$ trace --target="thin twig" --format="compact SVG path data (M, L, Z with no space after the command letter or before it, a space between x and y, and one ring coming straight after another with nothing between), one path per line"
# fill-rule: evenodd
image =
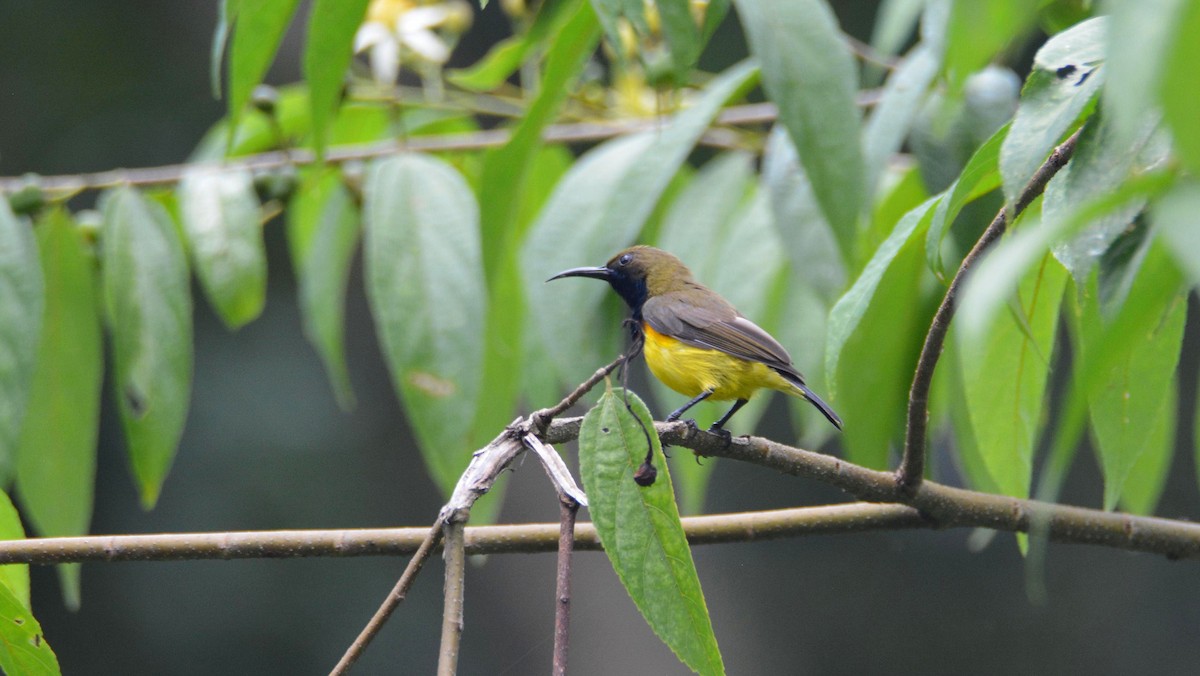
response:
M445 547L443 555L445 562L444 604L442 631L437 674L441 676L454 676L457 672L459 652L463 627L463 615L465 584L465 555L464 536L465 524L460 521L451 521L444 526Z
M547 409L542 409L529 416L535 430L539 434L543 433L550 421L574 405L597 384L627 360L626 355L620 355L607 365L599 369L556 405Z
M862 61L872 63L888 70L895 70L901 61L897 58L889 56L879 53L872 45L846 33L844 36L852 52L856 56Z
M356 662L398 605L402 602L421 569L441 539L443 530L440 520L428 532L419 548L410 560L405 570L392 591L331 672L331 676L343 675Z
M956 309L959 290L967 275L986 249L1003 234L1010 220L1015 220L1032 201L1041 194L1049 181L1070 160L1083 127L1082 127L1053 151L1025 186L1010 213L1007 205L1002 208L960 264L932 321L920 354L909 396L905 442L902 460L895 479L902 487L911 488L923 481L927 439L928 401L934 373L952 319Z
M558 556L556 574L556 592L554 646L552 669L553 676L565 676L568 662L570 609L570 582L576 518L580 504L566 495L560 499L560 530L558 544Z

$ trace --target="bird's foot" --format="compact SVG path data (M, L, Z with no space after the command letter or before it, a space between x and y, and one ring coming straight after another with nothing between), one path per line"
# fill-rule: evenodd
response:
M732 442L732 435L728 430L714 424L708 430L708 432L720 437L723 441L725 446L729 446Z

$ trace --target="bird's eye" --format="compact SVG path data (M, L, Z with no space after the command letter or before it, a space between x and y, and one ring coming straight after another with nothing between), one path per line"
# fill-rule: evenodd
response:
M633 257L633 253L626 253L619 258L617 262L619 266L626 266L632 261Z

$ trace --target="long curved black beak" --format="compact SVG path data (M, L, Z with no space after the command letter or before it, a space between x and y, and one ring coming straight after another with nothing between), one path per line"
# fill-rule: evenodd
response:
M606 267L579 267L563 271L546 280L547 282L567 277L584 277L609 281L612 277L612 271Z

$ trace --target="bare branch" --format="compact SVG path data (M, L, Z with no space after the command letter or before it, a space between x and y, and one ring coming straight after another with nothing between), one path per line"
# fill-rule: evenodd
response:
M903 487L910 488L920 483L923 478L927 439L928 401L934 373L956 308L958 294L967 272L972 268L985 250L1002 235L1011 219L1015 220L1029 204L1041 194L1049 181L1070 160L1083 126L1053 151L1024 188L1010 214L1007 205L1002 208L963 260L948 288L941 304L935 314L920 354L909 396L905 442L901 464L896 474L896 481Z
M571 566L575 539L574 534L579 503L568 496L563 496L560 502L560 529L558 545L558 557L556 573L555 624L552 672L553 676L566 676L569 648L570 589Z
M443 555L445 563L444 603L442 631L437 674L441 676L452 676L456 674L463 627L463 615L465 584L465 557L464 534L465 524L461 521L452 521L445 524L445 547Z

